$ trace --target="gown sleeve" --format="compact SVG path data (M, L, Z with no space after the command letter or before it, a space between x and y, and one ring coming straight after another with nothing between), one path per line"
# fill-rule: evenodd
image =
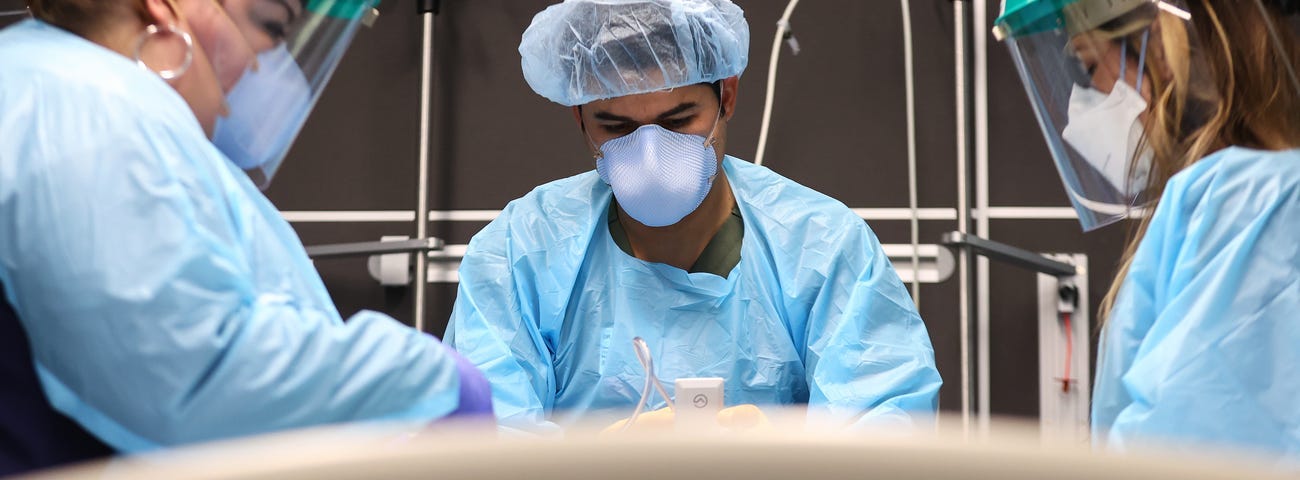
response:
M935 366L933 349L926 329L911 299L875 236L862 220L854 218L845 225L833 251L838 252L826 263L825 279L811 305L807 321L805 362L813 412L828 414L830 419L865 427L907 427L917 423L928 423L936 410L938 390L942 382Z
M128 452L306 426L362 420L434 421L457 408L460 382L453 353L437 341L379 313L363 312L343 323L298 240L253 187L211 147L182 103L170 117L154 115L158 109L35 78L1 84L0 90L0 230L0 280L28 335L41 383L53 406L120 451ZM268 271L288 284L266 289Z
M555 376L552 353L544 341L535 312L538 300L528 293L532 289L523 284L540 276L516 270L528 268L526 263L512 260L512 215L526 215L513 203L495 220L471 240L459 270L460 280L457 297L445 340L484 372L492 386L493 406L503 429L545 434L558 434L562 428L548 419L555 403Z

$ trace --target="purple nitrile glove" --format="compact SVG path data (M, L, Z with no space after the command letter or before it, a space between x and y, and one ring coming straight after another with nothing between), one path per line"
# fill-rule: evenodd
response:
M459 404L458 408L450 413L447 417L486 416L491 416L493 412L492 400L490 383L478 368L457 352L451 351L449 352L456 361L460 380Z

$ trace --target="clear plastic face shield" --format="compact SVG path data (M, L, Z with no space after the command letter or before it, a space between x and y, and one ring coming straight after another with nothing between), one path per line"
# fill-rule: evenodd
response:
M1191 17L1181 1L1137 0L1007 0L993 33L1007 43L1065 188L1086 232L1127 217L1149 200L1148 183L1155 155L1177 152L1180 137L1195 129L1212 97L1204 67L1195 51L1198 44ZM1175 126L1156 118L1177 118Z
M232 161L246 172L260 188L266 188L286 156L293 141L305 123L309 112L327 83L360 26L373 20L378 0L222 0L221 4L257 53L257 62L247 70L226 96L230 115L218 119L212 141Z
M0 19L4 19L12 21L17 18L30 16L30 10L26 8L16 9L9 9L7 10L0 6Z

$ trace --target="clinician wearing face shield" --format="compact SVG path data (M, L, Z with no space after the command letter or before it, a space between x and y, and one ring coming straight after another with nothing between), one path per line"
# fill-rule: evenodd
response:
M223 0L223 6L258 54L254 67L245 72L226 98L230 112L216 122L213 141L229 159L246 172L261 187L265 188L271 180L304 122L312 105L346 46L335 42L315 41L314 37L332 38L351 35L350 30L356 28L355 22L340 22L337 18L323 23L307 23L308 18L332 18L304 11L300 1L260 0Z
M509 427L549 433L580 420L627 417L639 400L646 377L632 346L634 336L645 339L661 379L724 377L726 404L809 404L812 413L846 425L907 425L934 412L940 382L925 326L870 228L844 205L765 169L725 155L728 123L735 113L738 79L747 64L749 29L741 9L727 0L570 0L537 14L519 46L525 78L538 94L572 109L577 137L592 150L594 171L546 184L508 205L497 219L473 238L460 269L460 288L446 339L488 375L499 420Z
M1300 43L1291 27L1300 4L1292 0L1166 0L1007 0L995 33L1007 40L1066 188L1087 230L1126 217L1131 210L1145 209L1112 290L1103 303L1104 328L1092 404L1094 442L1118 450L1147 445L1205 449L1240 448L1293 463L1300 459L1300 382L1291 371L1300 361L1295 345L1300 341L1300 242L1300 77Z
M29 0L33 18L0 31L0 280L4 294L0 315L0 475L117 452L130 452L306 426L365 420L431 421L456 412L490 412L487 386L481 374L433 338L374 312L361 312L344 323L295 234L240 166L267 181L373 0L133 0Z

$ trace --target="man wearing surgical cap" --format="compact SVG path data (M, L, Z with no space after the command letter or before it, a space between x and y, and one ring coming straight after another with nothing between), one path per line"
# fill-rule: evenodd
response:
M849 426L905 426L929 419L935 408L940 381L926 328L871 229L844 205L762 167L725 155L728 123L735 113L738 79L748 61L749 29L741 9L727 0L569 0L537 14L519 46L525 78L538 94L570 108L594 158L595 170L546 184L508 205L497 219L472 239L460 270L460 286L446 340L486 373L492 383L495 411L504 426L549 433L577 422L628 416L640 397L647 376L632 346L633 337L642 337L650 348L657 377L667 380L698 377L723 377L727 405L809 405L810 414Z

